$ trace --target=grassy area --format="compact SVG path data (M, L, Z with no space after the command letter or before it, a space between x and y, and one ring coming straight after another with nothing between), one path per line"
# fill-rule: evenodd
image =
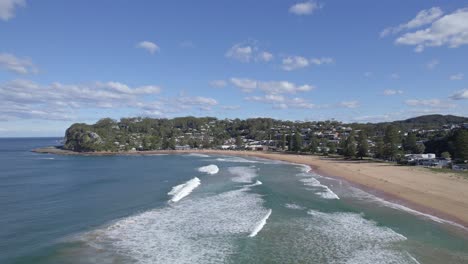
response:
M468 171L455 171L451 169L445 168L427 168L430 170L437 173L448 173L455 174L455 175L464 177L464 178L468 179Z

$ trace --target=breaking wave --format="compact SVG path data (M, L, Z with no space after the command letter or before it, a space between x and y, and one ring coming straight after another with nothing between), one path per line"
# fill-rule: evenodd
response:
M339 199L339 196L334 193L328 186L322 184L316 179L312 177L310 178L302 179L299 181L303 182L304 185L314 187L318 187L322 189L323 190L315 193L325 199Z
M250 233L249 237L254 237L262 230L265 225L267 220L270 216L272 212L272 211L270 208L267 213L257 224L254 228L252 232Z
M237 241L251 234L253 223L260 223L270 211L263 208L263 201L260 195L248 192L243 188L211 196L199 197L159 209L152 210L120 220L107 227L81 235L79 240L84 242L87 247L82 250L80 257L84 258L84 251L92 259L99 263L114 263L110 257L117 259L124 263L178 263L182 264L195 263L225 263L231 255L239 251Z
M172 196L173 197L169 200L172 202L177 202L191 193L194 189L198 187L201 183L199 178L195 177L187 182L173 187L171 191L167 194Z
M259 163L259 161L250 160L238 157L227 157L225 158L218 158L215 160L222 162L242 163Z
M232 167L228 168L228 171L236 177L232 177L232 181L242 183L252 183L254 178L258 176L257 173L257 169L254 167Z
M219 169L217 165L212 165L214 164L206 166L205 166L198 168L198 171L204 173L212 175L217 174L219 171Z

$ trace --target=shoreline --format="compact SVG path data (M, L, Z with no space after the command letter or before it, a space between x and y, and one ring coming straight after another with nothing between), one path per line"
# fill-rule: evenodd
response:
M393 165L395 164L354 160L350 161L339 159L307 155L253 151L212 150L208 149L198 150L168 150L146 151L118 152L77 152L65 150L55 147L47 147L32 150L33 152L63 155L98 156L113 156L117 155L126 156L138 155L140 156L160 154L180 154L197 153L221 155L254 157L307 165L315 172L323 176L344 180L352 185L386 201L403 206L427 216L439 218L447 224L468 231L468 179L449 173L440 174L425 168Z

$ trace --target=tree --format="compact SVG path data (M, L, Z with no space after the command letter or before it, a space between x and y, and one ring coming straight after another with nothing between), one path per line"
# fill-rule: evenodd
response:
M385 131L384 140L384 157L391 160L395 160L397 156L398 152L398 144L401 143L400 140L398 132L395 126L391 125L388 125Z
M441 157L446 159L450 159L451 157L450 153L448 152L443 152L442 154L441 152Z
M347 138L345 142L344 151L344 156L350 158L355 157L356 153L356 142L354 138L354 132L351 132L351 133Z
M455 159L461 162L468 160L468 130L458 130L454 135L455 141L454 139L455 151L455 156L454 154Z
M310 139L309 145L308 147L310 152L312 153L316 153L318 147L318 143L317 139L315 135L312 135Z
M333 142L329 142L327 145L329 149L329 153L331 154L335 154L337 150L336 144Z
M418 147L417 143L416 134L414 133L409 133L405 140L404 141L403 147L405 151L406 152L408 153L419 154L420 149Z
M237 136L236 139L235 143L237 148L240 149L243 145L243 141L241 137L242 136Z
M302 150L302 136L299 131L296 131L295 135L294 133L293 151L298 152Z
M384 143L382 138L381 137L377 137L375 140L374 155L377 158L383 158L384 156Z
M286 138L286 134L283 133L282 135L281 142L281 149L284 150L286 149L286 140L287 142Z
M358 141L358 145L357 156L362 159L368 155L368 149L369 151L367 135L364 130L361 130L359 134Z

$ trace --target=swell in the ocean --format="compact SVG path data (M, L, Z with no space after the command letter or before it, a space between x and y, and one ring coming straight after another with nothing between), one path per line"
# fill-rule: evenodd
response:
M193 178L185 183L175 186L172 189L172 190L167 194L172 196L173 197L169 200L172 202L177 202L191 193L194 189L198 187L201 183L200 179L196 177Z

